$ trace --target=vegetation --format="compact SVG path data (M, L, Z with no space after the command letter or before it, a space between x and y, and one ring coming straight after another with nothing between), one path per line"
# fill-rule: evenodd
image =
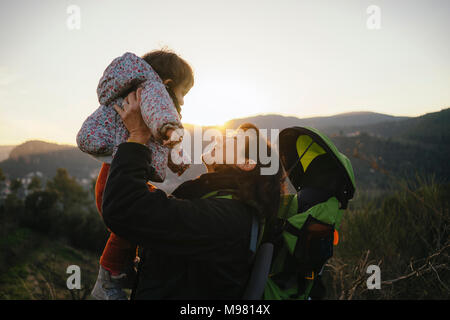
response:
M325 270L325 279L328 289L328 298L335 299L450 299L450 268L449 264L450 242L450 184L443 185L430 181L420 180L412 185L409 181L395 182L393 191L381 196L360 195L345 214L340 231L340 243L336 248L334 257L330 260ZM368 265L379 265L381 272L381 290L367 290L366 281L370 275L366 273Z
M29 194L23 199L17 194L22 186L18 181L11 183L14 187L0 206L0 299L42 299L85 298L92 287L98 271L97 261L105 244L108 233L95 207L92 195L81 187L74 179L70 177L65 169L58 169L56 174L42 189L42 183L36 176L28 186ZM66 268L73 264L80 266L82 273L83 290L79 291L69 291L66 286ZM0 181L2 176L0 171Z
M366 120L367 126L322 129L329 135L340 151L349 156L354 168L357 186L356 196L345 213L340 230L340 242L323 272L328 299L450 299L449 237L450 223L450 168L447 164L450 160L448 121L450 117L450 108L420 117L377 123ZM10 158L0 163L0 299L70 299L87 298L97 275L98 259L106 241L108 233L95 207L91 178L98 170L100 163L75 148L44 145L48 153L36 152L35 142L16 150ZM195 177L204 172L204 166L195 165L180 178L168 172L168 179L160 186L166 190L172 190L184 180ZM81 266L83 290L69 291L66 287L66 268L73 264ZM370 275L366 273L368 265L379 265L381 272L381 290L368 290L365 282ZM282 120L268 116L251 120L258 126L267 127L266 123L278 123ZM285 118L292 125L299 124L298 118ZM38 171L42 173L42 177L27 174ZM23 178L28 175L28 183L23 183ZM352 119L340 119L356 123ZM55 170L59 166L68 168ZM270 127L283 127L275 124ZM363 113L360 117L370 116Z

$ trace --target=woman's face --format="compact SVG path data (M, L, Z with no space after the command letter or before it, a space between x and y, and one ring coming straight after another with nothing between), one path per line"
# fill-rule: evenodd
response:
M215 160L216 156L217 148L217 140L215 140L215 141L206 146L204 152L201 157L202 157L202 161L204 164L207 170L207 172L215 172L217 168L217 164Z
M208 172L215 172L227 166L233 166L245 171L250 171L255 167L256 161L247 158L245 154L245 143L239 144L237 137L239 133L229 136L216 137L214 142L210 143L205 149L202 155L202 160L205 165ZM227 150L227 146L233 148L234 150ZM231 152L227 155L227 151Z

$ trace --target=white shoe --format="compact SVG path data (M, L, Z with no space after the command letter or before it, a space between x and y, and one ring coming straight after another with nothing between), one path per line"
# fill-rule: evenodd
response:
M100 266L98 275L97 280L91 293L91 296L97 300L128 300L127 296L122 289L122 281L128 276L124 273L117 276L112 276L109 271Z

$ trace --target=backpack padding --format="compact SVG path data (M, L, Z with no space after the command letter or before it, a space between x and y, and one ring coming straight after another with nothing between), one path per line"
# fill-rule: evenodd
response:
M272 243L265 243L261 244L257 251L254 263L246 290L243 297L244 300L257 300L262 299L264 291L270 270L274 247Z

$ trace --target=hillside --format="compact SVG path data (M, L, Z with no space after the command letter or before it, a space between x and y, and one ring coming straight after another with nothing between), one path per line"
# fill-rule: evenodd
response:
M444 147L449 138L450 109L445 109L440 111L413 118L393 116L369 112L358 112L342 114L334 116L299 119L294 117L286 117L279 115L262 115L228 121L223 127L235 129L242 123L249 122L254 124L261 128L274 128L281 129L292 126L309 126L317 128L329 135L340 151L349 157L353 165L357 184L359 189L371 189L386 188L389 183L389 179L395 177L410 177L418 174L422 176L435 176L438 181L446 182L450 181L450 167L442 164L450 163L450 150ZM193 165L183 176L177 177L169 172L167 180L162 184L157 184L164 189L171 191L184 180L191 179L205 172L202 165ZM193 135L193 126L187 125L186 129Z
M0 161L2 161L8 158L10 153L15 147L14 145L3 145L5 146L0 146Z
M353 132L357 131L369 133L373 135L396 139L408 140L425 142L435 144L448 144L450 141L450 107L437 112L429 113L419 117L407 119L403 121L387 122L382 122L365 126L352 126L342 129L347 132Z
M450 152L448 145L448 124L450 110L446 109L419 117L402 119L383 115L360 113L336 116L334 124L330 119L300 119L275 115L267 115L230 121L228 125L234 128L241 122L252 122L261 127L274 128L296 125L311 125L312 120L325 126L321 130L328 133L338 149L349 157L354 167L357 189L355 197L351 202L339 230L339 243L324 270L324 280L328 299L448 299L450 275L448 270L449 230ZM90 299L89 294L98 273L98 260L109 233L98 213L93 200L93 190L77 180L94 176L100 166L99 162L72 146L53 144L40 141L31 141L10 150L11 156L0 163L0 167L9 178L22 177L31 172L40 171L50 182L22 197L20 191L12 189L5 199L0 199L0 299ZM157 185L169 192L184 181L205 172L204 165L193 165L181 178L169 172L166 181ZM367 265L382 264L383 290L366 290L365 282ZM68 265L78 265L82 271L82 290L69 291L66 286ZM335 124L351 123L353 118L353 125L340 127ZM61 167L67 168L71 177L63 170L55 171ZM395 279L395 285L389 284L389 279ZM412 269L420 272L411 276ZM428 178L434 174L435 180ZM356 127L356 118L360 121Z
M9 158L13 159L26 158L36 155L40 154L49 153L66 150L73 148L69 145L63 145L52 143L36 140L32 140L19 145L12 150L9 155Z
M54 176L55 172L57 168L66 168L70 175L80 179L93 177L97 173L101 163L86 154L81 152L78 148L71 146L54 144L40 141L30 141L16 147L12 150L8 159L0 162L0 166L5 174L11 179L23 177L32 172L41 172L46 178Z
M354 168L356 183L359 189L382 189L387 188L393 178L411 178L417 175L424 177L434 176L437 181L444 183L450 182L450 166L446 165L450 160L450 149L438 146L412 142L408 141L400 141L389 138L371 136L367 134L362 134L356 137L352 137L336 136L331 138L341 152L347 155L350 159Z
M274 128L281 129L291 126L309 126L318 128L331 137L339 149L349 157L353 164L358 186L362 188L379 188L385 185L385 178L382 172L391 172L396 175L406 176L418 173L425 175L434 175L445 182L450 180L450 169L442 164L450 162L450 150L444 147L449 141L450 108L413 118L399 117L369 112L355 112L326 117L319 117L302 119L277 115L260 115L252 117L231 120L226 123L225 128L235 128L245 122L252 122L260 128ZM58 167L66 168L71 175L79 179L92 179L99 170L100 162L83 153L73 146L52 144L40 141L29 141L12 149L9 158L0 163L0 167L9 178L23 177L29 173L39 171L46 177L52 177ZM170 192L182 182L202 174L205 170L202 165L193 165L181 178L169 172L166 181L157 185ZM186 123L185 128L193 135L193 126ZM203 147L209 142L203 140Z
M292 126L308 126L327 131L334 128L347 127L358 125L363 126L384 122L396 122L402 120L409 119L406 117L399 117L371 112L351 112L330 116L306 118L289 117L278 115L261 115L239 119L234 119L226 122L224 126L228 128L236 128L241 124L247 122L253 123L261 128L276 128L281 129Z
M8 236L0 237L1 258L7 258L0 266L2 272L0 276L0 300L18 299L23 300L90 299L89 294L94 285L98 272L98 254L70 246L59 239L53 239L45 235L27 228L18 228L11 231ZM66 270L69 265L78 265L82 271L81 284L83 289L71 292L66 285L67 275Z

